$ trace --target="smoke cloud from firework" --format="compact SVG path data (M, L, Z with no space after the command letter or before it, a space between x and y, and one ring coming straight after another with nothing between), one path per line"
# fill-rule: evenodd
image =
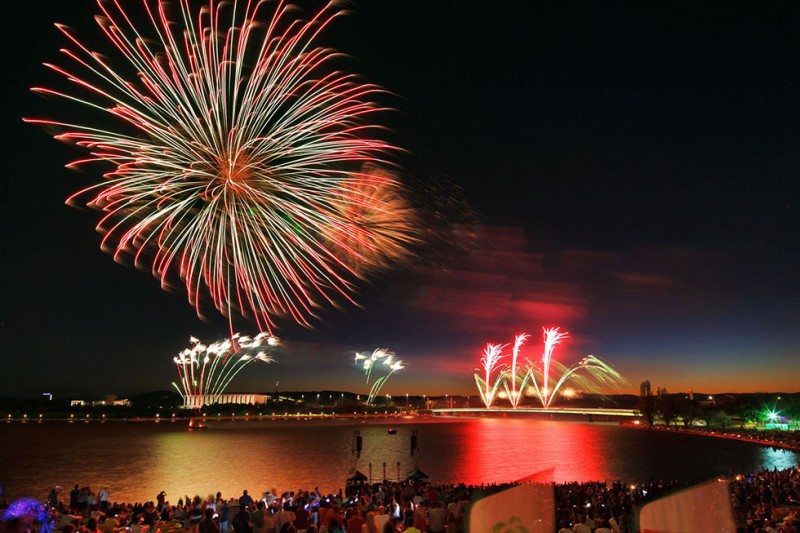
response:
M395 173L372 163L365 163L361 170L342 184L339 196L334 203L341 220L326 236L332 249L343 256L354 269L361 272L392 265L409 257L412 247L419 243L417 235L417 211L412 208L406 193Z
M98 114L98 122L30 119L26 121L55 127L63 132L55 137L88 150L88 155L67 165L73 168L96 162L111 166L103 181L71 196L104 213L97 226L104 235L101 246L117 259L130 255L137 266L148 267L165 287L176 273L199 315L205 298L231 321L236 313L253 319L260 330L271 331L280 316L307 326L321 308L352 300L354 284L363 276L365 265L374 268L403 258L413 237L400 182L378 168L397 148L380 138L376 115L386 110L375 101L382 89L362 82L341 68L341 54L315 44L319 36L342 12L333 2L302 21L287 2L205 2L199 9L187 0L171 3L142 0L143 13L127 13L120 2L97 2L101 13L96 19L110 49L101 53L88 48L66 25L56 25L70 43L63 51L67 66L45 65L71 82L71 91L34 87L33 91L66 99Z

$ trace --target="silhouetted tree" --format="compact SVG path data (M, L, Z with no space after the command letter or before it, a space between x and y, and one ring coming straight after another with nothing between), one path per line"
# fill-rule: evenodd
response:
M655 403L654 398L649 380L646 380L640 383L640 399L638 408L648 427L652 427L655 415Z
M671 425L675 419L675 412L673 400L666 388L657 388L658 406L658 410L664 422L667 426Z
M719 410L714 412L710 414L707 421L708 425L725 430L732 425L732 417L723 410Z
M677 416L681 418L684 426L688 427L694 424L699 419L700 411L695 401L688 398L689 396L682 398L677 402L675 411Z

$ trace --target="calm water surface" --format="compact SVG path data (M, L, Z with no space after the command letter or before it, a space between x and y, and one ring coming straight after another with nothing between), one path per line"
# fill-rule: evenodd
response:
M419 466L436 482L486 483L512 481L552 467L554 480L644 480L652 476L659 478L698 479L718 474L798 465L798 454L732 441L696 436L626 429L614 424L526 418L464 418L456 419L421 419L361 422L352 420L302 421L238 421L209 423L208 431L186 432L184 422L0 423L0 482L11 496L30 495L44 498L54 484L68 488L77 483L98 489L103 485L110 486L113 500L151 500L163 489L173 503L182 495L208 494L220 490L226 495L239 495L244 488L258 494L271 487L286 490L317 486L326 491L341 488L351 466L350 449L354 429L360 429L365 444L358 468L367 474L371 461L375 478L382 478L382 462L387 462L387 477L396 478L399 460L402 474L414 467L408 453L411 430L418 429L421 452ZM396 435L387 434L389 423L398 430Z

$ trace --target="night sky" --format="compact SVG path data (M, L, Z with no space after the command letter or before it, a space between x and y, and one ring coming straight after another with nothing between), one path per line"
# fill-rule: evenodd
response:
M480 220L478 245L447 269L400 269L359 288L360 307L324 311L312 331L283 323L276 333L285 341L277 364L255 367L232 388L263 391L319 388L365 391L351 352L385 346L395 350L409 367L391 379L386 393L469 393L473 387L471 375L485 341L510 342L515 333L529 330L537 341L543 326L560 325L574 334L556 357L571 361L591 352L616 365L636 389L645 378L672 391L798 391L800 343L800 253L797 246L800 161L800 39L800 4L761 2L728 7L690 3L383 1L355 1L352 14L324 35L322 42L351 54L350 68L395 93L382 102L399 110L385 117L391 139L408 150L398 161L415 181L447 178L461 187ZM133 393L167 388L174 375L170 357L186 346L190 333L209 341L227 335L226 323L209 309L207 322L199 320L181 292L165 293L151 275L119 264L98 249L97 213L64 206L65 197L98 176L66 170L63 165L81 155L77 149L55 142L40 128L21 124L21 116L58 116L60 103L29 93L30 85L65 87L40 65L57 59L65 41L51 24L63 21L91 40L97 35L92 1L19 2L4 26L2 85L4 154L0 395ZM538 353L539 343L532 342L529 355Z

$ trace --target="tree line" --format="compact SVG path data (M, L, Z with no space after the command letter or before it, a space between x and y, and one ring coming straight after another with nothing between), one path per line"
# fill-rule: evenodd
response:
M643 380L640 385L640 393L637 408L644 423L651 427L655 424L682 426L704 425L721 429L763 426L768 423L786 423L789 428L796 428L800 419L800 394L777 394L763 393L718 395L714 396L686 393L669 393L665 387L657 387L654 392L650 380Z

